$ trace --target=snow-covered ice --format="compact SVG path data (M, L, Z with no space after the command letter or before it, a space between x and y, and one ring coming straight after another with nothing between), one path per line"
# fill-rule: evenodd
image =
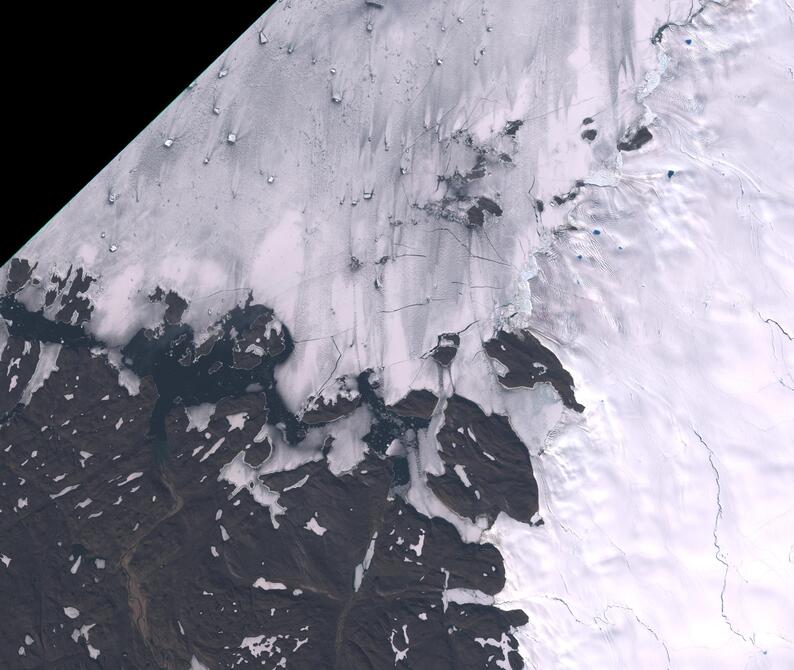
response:
M184 318L202 340L219 317L250 298L271 308L290 333L296 349L274 372L288 411L302 413L339 398L358 402L358 392L346 381L366 369L378 370L384 402L394 404L412 389L431 389L441 400L428 429L391 443L389 454L407 457L411 483L400 494L422 514L448 519L467 542L492 541L505 557L507 584L495 604L527 611L530 622L517 632L524 661L536 668L782 668L794 666L794 439L792 340L794 333L794 148L789 127L794 101L794 9L787 0L558 2L383 2L371 24L349 27L362 1L312 2L277 3L56 216L21 252L49 273L77 263L98 280L86 290L94 309L88 328L102 343L129 394L139 394L141 381L125 368L118 351L140 327L157 327L164 311L147 298L158 285L175 290L189 305ZM444 472L435 438L444 404L453 393L468 397L486 413L504 415L530 452L541 496L537 523L521 524L501 513L492 529L454 514L430 489L427 476ZM481 349L497 329L530 329L573 376L583 414L564 408L550 385L509 389L499 382L508 370ZM217 476L267 509L275 529L287 510L258 476L290 470L317 460L329 427L312 428L300 448L288 447L277 429L266 425L253 441L273 447L265 463L253 468L239 451ZM328 456L331 473L343 478L365 458L370 409L362 405L334 422L333 435L344 435ZM47 346L24 390L25 403L59 367L60 345ZM454 365L440 371L428 355L443 333L460 334ZM246 428L246 413L228 415L228 431L197 458L202 463ZM277 638L257 633L238 646L254 658L273 653ZM207 429L216 405L187 406L188 431ZM390 631L395 663L412 659L405 627ZM445 603L491 602L490 596L468 589L445 589ZM32 311L44 307L44 287L30 284L16 297ZM374 556L376 532L354 573L357 593ZM474 489L475 473L459 464L453 470L466 489ZM508 658L506 637L477 639ZM313 516L303 528L322 537L326 529ZM72 484L48 495L54 501L79 487ZM424 536L410 547L421 560ZM285 589L261 578L254 587Z

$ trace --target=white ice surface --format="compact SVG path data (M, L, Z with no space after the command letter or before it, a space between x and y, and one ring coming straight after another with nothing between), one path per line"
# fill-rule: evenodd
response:
M277 582L271 582L263 578L257 578L253 585L255 588L259 588L265 590L286 590L287 588L283 583Z
M195 406L187 406L184 408L188 421L188 425L185 431L195 430L202 433L208 426L214 414L216 407L215 403L203 403Z
M530 282L533 299L532 327L549 338L576 380L578 398L588 409L581 419L566 415L551 434L534 466L541 488L543 527L530 529L502 516L487 535L507 556L508 586L497 600L527 610L531 621L520 635L524 657L537 668L589 668L794 668L794 415L791 334L794 330L794 203L791 140L779 136L784 111L794 108L792 10L782 1L709 6L691 28L671 29L665 38L666 70L645 102L654 118L655 141L639 154L625 156L614 189L593 189L569 214L568 221L579 229L563 237L548 236L539 260L538 279Z
M321 526L315 517L311 517L304 527L304 528L314 533L319 536L323 536L327 532L327 528Z
M203 664L194 656L192 656L190 666L188 670L211 670Z
M21 403L27 405L30 401L34 393L41 388L52 373L58 370L57 361L61 348L61 344L46 343L42 343L40 352L34 372L25 389L20 399Z
M504 413L530 450L541 492L542 527L528 527L501 517L486 535L506 556L508 585L496 602L526 609L531 621L518 635L530 668L784 668L794 666L794 510L790 491L794 476L794 378L790 366L794 328L794 167L789 110L794 109L794 9L784 0L713 2L688 25L689 1L636 0L619 3L403 0L372 11L357 0L279 3L236 42L23 249L43 274L78 262L100 279L88 292L96 307L91 329L111 347L124 343L138 328L163 318L146 297L158 285L174 289L190 302L185 317L199 332L248 295L273 308L295 338L295 352L277 372L279 388L293 412L331 378L379 367L387 402L396 401L412 387L468 396L489 412ZM563 411L549 387L510 392L499 389L496 367L479 345L505 322L530 326L572 372L585 415ZM429 214L443 194L436 177L472 169L476 154L455 137L462 131L492 159L476 193L496 199L506 213L477 233ZM453 515L424 486L424 473L439 471L431 430L408 449L413 484L405 497L423 513L448 517L468 541L480 538L480 528ZM318 457L319 442L293 456L277 447L263 469L250 468L239 454L221 473L241 491L261 472L285 470ZM439 334L466 329L456 361L442 378L427 357ZM639 152L618 154L614 144L630 124L649 123L655 139ZM345 441L334 471L340 475L364 455L360 442ZM549 201L581 179L587 184L574 202L551 208ZM278 493L248 489L278 520ZM594 117L599 134L591 145L579 138L583 116ZM514 140L501 134L506 120L524 120ZM667 20L675 22L656 47L649 38ZM29 289L19 298L38 308L44 293ZM537 197L548 205L540 218L531 205ZM358 431L359 412L348 418L351 436Z
M100 280L87 292L95 305L91 328L110 345L124 344L140 325L155 325L162 315L147 298L156 285L172 288L191 303L184 317L200 331L252 291L256 300L273 307L299 344L280 376L280 387L293 410L324 383L341 351L336 374L356 373L366 366L384 365L387 393L405 382L392 366L429 350L440 332L459 330L477 318L489 323L497 308L524 294L528 253L539 244L531 203L566 191L587 172L592 152L579 137L581 117L596 114L604 141L613 141L639 112L636 103L621 96L646 55L639 45L670 12L669 2L630 2L618 7L564 0L549 4L509 0L498 4L407 0L376 11L357 1L279 3L249 30L98 175L20 253L38 259L40 272L78 262ZM498 200L507 213L485 236L427 214L443 195L436 176L471 170L477 155L459 136L465 132L490 156L489 175L475 186L478 193ZM525 120L516 141L501 134L507 120ZM43 299L43 292L31 290L23 296L32 308ZM350 271L351 255L362 261L359 271ZM499 152L513 156L513 164L497 161ZM262 45L258 34L265 29L270 41ZM238 137L232 145L226 139L231 130ZM374 30L364 30L368 16Z
M63 607L64 614L71 619L75 619L79 617L80 613L78 609L74 607L70 606Z

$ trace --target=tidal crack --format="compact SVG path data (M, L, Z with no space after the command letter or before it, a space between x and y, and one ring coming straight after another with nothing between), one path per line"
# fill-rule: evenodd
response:
M727 587L727 580L730 567L720 543L718 534L720 521L723 517L722 490L720 472L716 465L714 452L697 430L692 429L699 441L706 451L710 467L714 475L716 486L716 501L717 509L712 530L713 544L715 551L715 558L724 568L720 597L721 615L733 634L752 646L757 647L753 634L747 636L737 629L726 611L725 602L725 595Z

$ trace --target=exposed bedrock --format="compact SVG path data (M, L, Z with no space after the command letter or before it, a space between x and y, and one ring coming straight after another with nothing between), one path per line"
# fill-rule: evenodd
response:
M499 374L499 382L507 388L532 387L539 383L550 383L559 395L565 406L582 413L585 407L576 401L574 393L574 381L570 373L562 367L561 363L555 354L541 344L539 340L527 330L518 333L499 331L494 338L484 343L484 349L489 356L505 366L506 371Z
M191 306L173 291L156 289L150 300L165 307L161 326L136 333L113 363L103 345L87 335L82 323L55 322L53 313L28 311L15 294L31 280L28 263L18 263L0 305L9 333L2 355L3 399L0 533L3 537L2 608L16 613L0 634L0 665L23 668L51 667L186 668L194 657L211 668L234 667L241 662L288 662L288 667L356 669L394 667L460 670L523 666L512 630L527 621L523 612L497 609L490 600L506 583L502 558L492 544L465 544L451 522L421 515L399 495L411 485L407 458L393 444L412 447L441 411L444 418L437 437L446 473L429 479L430 487L451 510L473 520L491 522L500 511L528 523L537 510L537 490L528 453L503 416L487 414L460 395L443 400L430 389L413 389L393 405L383 402L377 370L332 380L308 401L298 417L289 412L279 394L272 370L293 351L289 332L267 307L249 302L228 312L200 340L180 319ZM345 421L367 416L359 460L342 473L331 469L329 457L352 448ZM443 334L433 356L450 363L460 341L456 334ZM81 297L86 279L78 268L63 282L60 295ZM134 391L120 384L119 366L138 376Z
M456 355L460 344L460 337L458 333L444 333L438 336L438 343L430 352L430 356L440 365L444 367L450 366Z
M444 414L444 423L437 435L445 468L443 476L429 476L429 484L438 497L459 514L475 521L484 516L489 526L501 511L520 521L529 522L538 510L538 491L527 449L510 426L507 417L496 414L487 415L474 403L455 394L448 400Z

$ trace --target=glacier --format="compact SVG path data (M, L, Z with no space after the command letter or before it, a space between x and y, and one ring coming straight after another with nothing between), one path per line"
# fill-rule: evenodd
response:
M794 327L794 162L785 109L794 109L794 8L785 0L575 2L294 0L277 3L206 70L17 254L28 266L5 264L7 295L0 338L10 398L5 423L28 411L45 420L44 393L71 370L93 372L119 401L153 408L164 395L136 356L172 328L190 329L197 352L229 339L236 370L268 369L269 378L240 374L228 383L236 400L200 397L175 414L180 395L162 411L162 434L180 434L179 458L214 468L205 486L234 486L219 502L266 521L268 538L310 525L318 543L339 534L323 505L290 522L312 480L342 484L352 500L383 486L399 540L360 524L367 511L343 516L361 550L351 565L357 593L387 545L413 565L436 552L444 557L438 589L445 611L455 606L527 613L524 621L505 614L511 637L474 636L490 667L516 667L549 668L782 668L794 666L794 416L792 358ZM449 561L432 533L504 557L504 589L450 577ZM238 636L239 658L305 667L278 648L311 649L312 633L274 633L256 628ZM399 621L380 640L394 667L442 667ZM521 502L499 500L488 470L489 451L470 458L488 434L521 466L499 471ZM151 532L190 511L178 476L143 490L164 505ZM332 576L297 583L288 572L258 573L286 587L256 597L305 599L306 591L334 591ZM145 587L133 573L135 549L126 549L127 587L142 637L158 635L146 625ZM367 429L384 425L383 452L406 470L390 484L376 469ZM60 325L61 343L19 335L33 314ZM188 645L164 665L215 668L206 649ZM30 456L4 451L16 502ZM212 551L200 545L207 562L240 537L213 521ZM98 625L91 631L91 659L111 652ZM24 561L0 543L6 571ZM267 418L256 396L269 381ZM303 416L320 410L319 427L304 426ZM248 558L222 558L246 574ZM138 422L114 429L134 440ZM3 502L1 519L21 513ZM520 338L513 356L507 350L511 333ZM249 318L250 304L267 306Z

